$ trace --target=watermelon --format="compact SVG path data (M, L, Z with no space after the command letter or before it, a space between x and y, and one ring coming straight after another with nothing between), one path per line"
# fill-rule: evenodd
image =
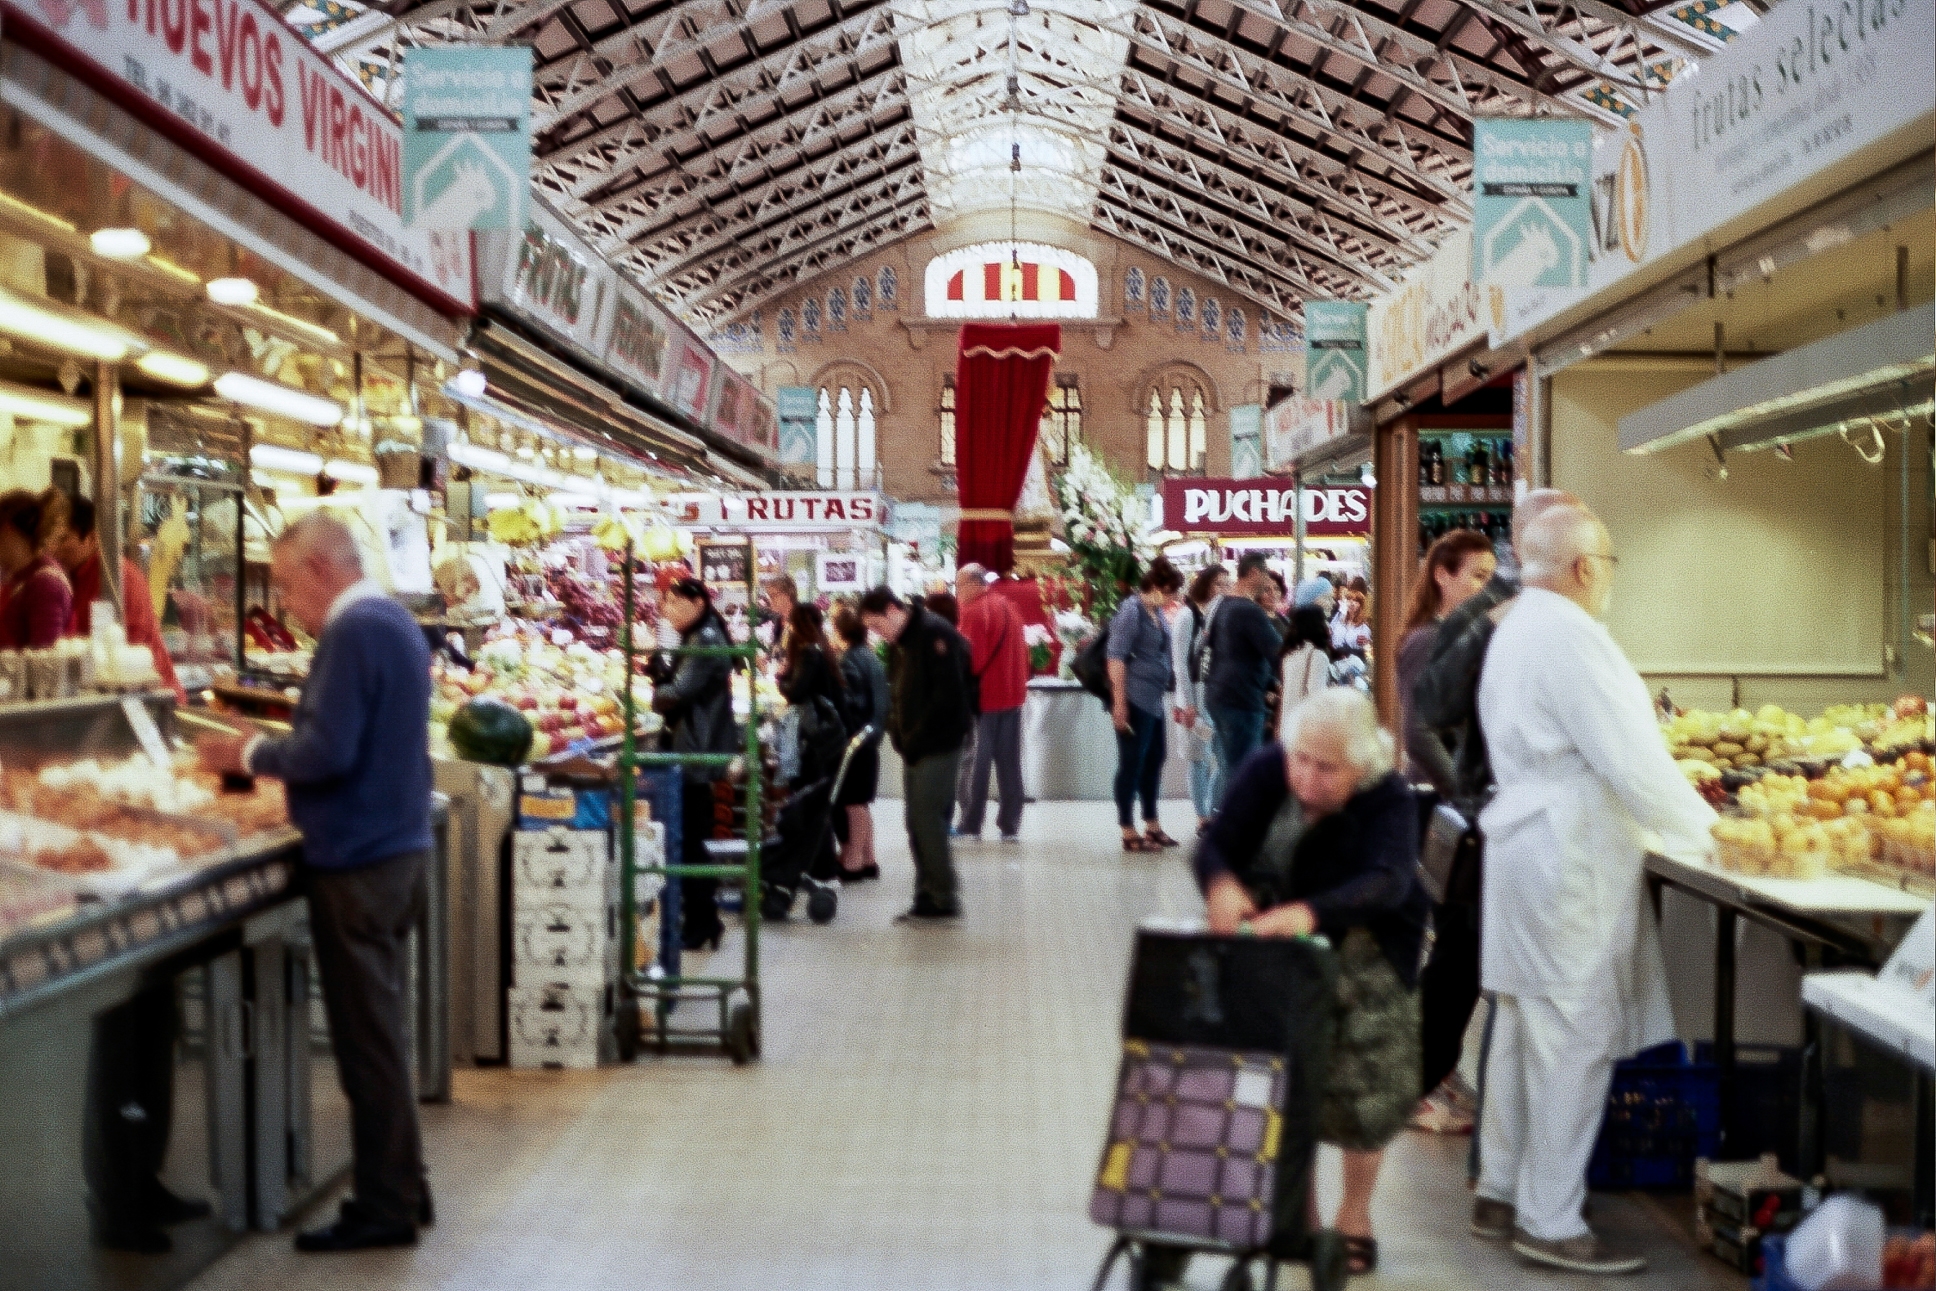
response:
M448 722L448 736L453 749L465 760L493 765L516 766L524 761L532 745L533 726L521 711L500 700L486 696L471 700L456 710Z

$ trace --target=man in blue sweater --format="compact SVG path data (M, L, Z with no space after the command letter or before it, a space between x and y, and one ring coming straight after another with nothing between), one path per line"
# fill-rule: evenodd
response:
M297 1250L318 1252L412 1245L432 1217L409 1061L407 940L426 903L426 869L433 843L431 820L432 771L428 751L429 658L422 632L411 614L362 573L361 555L347 526L324 511L290 524L275 544L271 574L283 607L317 642L309 674L287 738L208 737L197 750L209 768L270 776L285 783L291 817L304 836L304 871L320 982L337 1056L340 1082L353 1112L354 1192L334 1224L296 1237Z

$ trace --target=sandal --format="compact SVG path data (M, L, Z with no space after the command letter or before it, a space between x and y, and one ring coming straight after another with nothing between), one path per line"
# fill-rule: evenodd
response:
M1367 1236L1348 1235L1342 1235L1349 1275L1354 1277L1368 1274L1376 1269L1378 1260L1377 1239Z
M1123 850L1127 853L1150 853L1162 850L1161 845L1150 839L1140 836L1122 838Z
M1145 840L1161 848L1167 848L1180 846L1179 841L1169 835L1158 826L1152 829L1146 829Z

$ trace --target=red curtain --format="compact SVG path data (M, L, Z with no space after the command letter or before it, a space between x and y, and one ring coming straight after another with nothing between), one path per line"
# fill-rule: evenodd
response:
M1044 409L1048 381L1060 346L1060 325L1009 325L967 324L959 335L956 386L958 500L963 514L959 527L957 564L976 562L1004 574L1013 567L1012 512L1022 489Z

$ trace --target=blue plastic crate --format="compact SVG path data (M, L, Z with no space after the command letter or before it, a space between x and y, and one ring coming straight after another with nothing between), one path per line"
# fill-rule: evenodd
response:
M1715 1156L1719 1147L1720 1111L1717 1069L1711 1064L1689 1062L1685 1046L1677 1041L1654 1047L1615 1065L1602 1127L1588 1169L1588 1185L1595 1189L1672 1189L1692 1187L1695 1158Z

